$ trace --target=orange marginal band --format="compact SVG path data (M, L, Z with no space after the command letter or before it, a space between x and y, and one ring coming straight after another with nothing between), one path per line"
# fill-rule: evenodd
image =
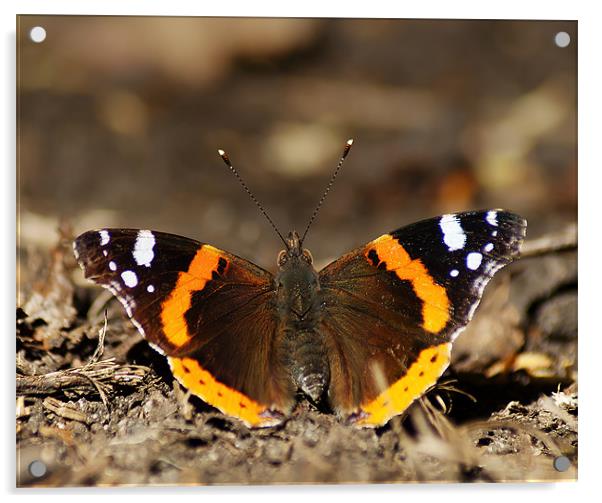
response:
M161 319L165 335L170 344L177 348L182 346L190 340L192 336L188 331L185 314L190 309L193 292L202 290L211 278L213 272L217 271L220 254L219 250L208 245L202 245L192 260L187 271L180 272L175 286L171 294L162 306Z
M388 420L404 411L414 400L418 398L431 386L435 383L448 366L450 359L451 343L444 343L437 346L430 347L421 351L417 360L410 367L405 375L385 390L375 399L361 407L366 416L358 420L357 425L374 427L385 424Z
M445 288L437 284L424 265L419 259L412 260L402 245L390 235L384 235L374 241L369 248L375 250L380 260L386 263L387 271L394 271L400 279L410 281L416 294L423 302L422 312L423 322L422 327L433 334L442 330L450 319L449 309L450 303Z
M267 407L262 405L243 394L219 382L207 371L202 368L197 360L185 357L181 358L168 357L173 375L177 378L179 382L196 395L225 414L238 418L251 427L261 427L272 426L279 423L280 419L269 414L265 414Z

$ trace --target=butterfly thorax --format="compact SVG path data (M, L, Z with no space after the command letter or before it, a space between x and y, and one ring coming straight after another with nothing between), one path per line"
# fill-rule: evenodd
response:
M282 345L282 355L292 378L299 389L316 402L321 398L329 380L329 372L327 354L324 339L316 330L322 315L322 301L318 274L313 265L313 260L309 251L301 247L298 234L292 231L287 238L288 248L280 253L278 259L279 272L276 276L278 314L283 336Z

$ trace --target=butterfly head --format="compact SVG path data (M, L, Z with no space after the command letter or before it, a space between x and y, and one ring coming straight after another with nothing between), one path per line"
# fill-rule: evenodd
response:
M290 268L292 263L296 263L297 266L304 263L311 267L313 263L313 258L309 250L302 248L301 241L299 235L296 231L290 231L285 241L287 248L279 253L277 261L278 266L281 271L286 268Z
M281 305L286 306L286 310L297 314L301 319L313 304L315 291L318 287L318 275L313 266L313 260L309 251L302 248L298 234L294 231L288 234L286 241L287 249L281 251L278 256L278 273L276 277L277 290Z

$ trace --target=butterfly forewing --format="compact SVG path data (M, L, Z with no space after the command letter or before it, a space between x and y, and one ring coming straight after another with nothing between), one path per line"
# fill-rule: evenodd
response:
M420 260L438 285L443 286L449 299L450 319L446 328L449 335L457 335L456 329L465 326L471 318L481 298L485 286L498 270L520 256L520 247L526 234L526 220L517 215L503 210L487 210L444 215L440 217L419 222L392 232L391 236L404 248L412 260Z
M74 243L75 254L87 278L112 291L123 305L127 313L148 341L164 352L169 354L174 349L164 334L160 323L162 302L173 289L181 271L185 271L200 247L201 243L170 234L132 229L103 229L96 231L89 231L78 237Z
M325 313L321 328L331 346L331 382L329 397L333 407L340 415L351 415L360 425L379 426L401 412L436 382L448 365L452 341L470 320L480 300L485 286L497 270L517 257L525 233L526 221L518 216L500 209L447 215L422 221L386 234L332 263L320 272L320 284L324 293Z

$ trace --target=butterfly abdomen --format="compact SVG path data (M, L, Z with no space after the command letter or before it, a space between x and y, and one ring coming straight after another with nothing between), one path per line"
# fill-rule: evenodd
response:
M330 378L327 353L327 349L322 336L314 330L299 330L286 330L283 345L286 366L296 387L315 402L319 402L328 386Z

